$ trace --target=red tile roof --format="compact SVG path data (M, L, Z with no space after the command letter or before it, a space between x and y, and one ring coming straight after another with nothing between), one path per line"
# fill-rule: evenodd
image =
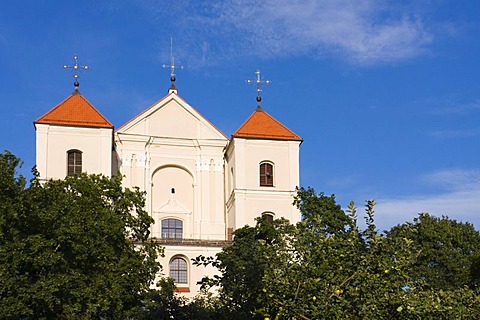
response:
M70 125L73 126L90 127L113 128L113 125L78 92L75 92L62 102L45 114L36 120L34 123L45 124Z
M256 110L234 134L233 137L244 138L265 139L280 140L303 141L301 137L296 134L267 113L261 108L257 108Z

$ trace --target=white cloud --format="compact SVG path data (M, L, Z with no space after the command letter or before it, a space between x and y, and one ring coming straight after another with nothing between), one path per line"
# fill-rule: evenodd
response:
M472 170L454 169L452 170L441 170L424 176L421 180L429 184L439 186L444 188L444 192L439 194L427 195L416 195L408 197L377 199L376 220L381 229L387 229L397 224L413 220L420 212L427 212L436 216L440 216L444 215L456 220L473 223L480 230L480 170Z
M480 170L451 169L449 170L440 170L423 176L422 179L425 183L433 185L440 185L450 190L460 191L465 190L474 190L480 187Z
M284 27L292 42L284 42L283 49L289 52L297 49L318 51L339 52L352 60L360 62L379 62L409 58L423 52L423 46L431 41L431 37L425 30L420 20L403 13L395 15L390 8L379 6L374 1L301 1L275 1L275 5L267 2L265 8L268 25L272 26L279 25ZM391 16L390 18L379 18L386 13ZM280 43L284 41L283 37L279 39Z
M447 130L441 130L429 132L428 135L429 135L436 138L466 138L480 136L480 128L478 129L469 129Z
M168 7L149 1L149 9L156 24L165 24L161 16L167 14L171 18L179 36L191 46L185 52L197 52L200 62L208 54L210 59L228 56L235 58L242 55L264 58L303 54L307 53L318 57L327 56L339 56L355 63L366 64L396 61L412 58L425 52L433 37L426 29L420 17L405 7L395 7L385 1L367 0L363 1L341 0L336 1L318 0L267 0L263 1L249 0L239 0L220 2L201 2L182 1Z
M476 100L476 101L469 103L461 104L457 104L450 106L442 108L437 109L432 112L435 114L443 115L460 114L465 114L478 110L480 110L480 100Z
M480 188L469 191L459 191L447 193L439 195L419 197L413 197L394 199L378 199L376 210L378 213L376 219L378 226L382 229L388 229L394 225L403 223L407 221L412 221L420 212L426 212L439 217L444 215L454 220L473 223L477 229L480 229Z
M430 114L438 116L446 116L450 117L454 116L460 119L470 115L480 110L480 99L472 102L466 103L459 103L451 102L446 104L449 106L431 109ZM459 129L448 129L432 131L428 132L428 135L435 138L447 139L452 138L464 138L475 137L480 136L480 128L463 128ZM438 104L439 102L435 100L431 101L426 101L427 104Z

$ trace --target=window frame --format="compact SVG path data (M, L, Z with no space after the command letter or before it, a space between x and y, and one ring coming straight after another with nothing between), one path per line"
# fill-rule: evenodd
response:
M67 176L74 176L82 173L83 167L83 153L81 150L75 149L71 149L67 151Z
M175 218L166 218L161 220L161 238L164 239L183 239L183 221L179 219ZM169 224L173 222L175 222L173 226ZM164 226L164 223L168 224L166 225L168 226ZM179 222L180 226L177 226Z
M259 183L261 187L273 187L274 185L274 164L270 161L261 161L259 165Z
M176 284L178 284L185 285L189 283L188 279L188 275L189 269L187 259L186 259L182 256L175 256L170 259L169 264L169 277L173 279Z
M266 222L269 223L273 223L273 220L275 219L275 215L273 212L269 211L266 211L261 214L262 218L266 219Z

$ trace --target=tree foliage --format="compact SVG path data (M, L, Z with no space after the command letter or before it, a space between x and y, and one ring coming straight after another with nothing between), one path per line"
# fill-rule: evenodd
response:
M211 263L219 268L221 275L213 279L204 279L204 287L219 286L219 296L215 303L224 316L234 319L448 319L456 318L475 319L479 317L479 296L476 289L462 285L472 282L466 280L454 286L439 287L431 284L429 279L418 275L424 262L426 253L419 247L418 224L405 223L384 234L378 232L374 222L374 200L367 201L365 207L366 226L362 231L357 224L357 210L352 202L346 213L336 204L334 196L316 195L313 189L300 189L295 202L303 214L303 220L294 226L285 220L274 220L272 224L260 217L255 227L244 227L236 231L233 244L214 258L198 257L195 262L199 265ZM451 255L452 260L462 256L469 256L463 261L457 261L457 267L470 265L479 247L475 244L471 246L457 245L451 248L447 240L454 233L463 233L466 239L475 240L479 233L466 225L440 219L440 223L447 221L452 230L444 230L439 233L447 233L442 240L436 239L436 244L444 247L431 249L431 255L440 250L447 250L440 256L446 258L450 250L467 250L457 255ZM447 282L452 273L442 273L433 268L432 273ZM464 278L469 270L458 276ZM420 216L419 221L429 216Z
M386 233L389 238L407 237L412 240L419 254L413 266L409 271L410 276L418 282L422 281L427 286L435 290L450 290L461 289L466 286L473 289L479 287L479 270L478 265L480 253L480 235L471 224L451 220L445 217L440 218L432 216L426 213L422 213L415 219L413 223L409 222L394 227Z
M15 172L21 161L9 153L0 154L0 319L48 319L52 318L81 319L329 319L480 319L480 235L471 224L421 214L412 222L406 222L380 234L375 224L375 200L365 202L365 228L359 228L357 221L357 209L352 202L345 211L335 202L335 196L317 195L313 189L299 189L294 203L302 213L304 219L295 225L284 219L270 221L264 217L258 218L256 226L246 226L235 231L234 242L215 257L196 257L194 265L211 264L219 269L220 275L202 280L203 294L190 301L175 294L173 279L161 278L158 282L159 290L151 288L161 267L156 260L162 249L149 240L149 230L152 219L144 210L144 195L138 190L122 189L121 178L84 174L60 180L41 182L35 176L28 186L24 178Z
M10 153L0 154L0 319L16 319L20 317L36 319L69 318L79 319L102 318L125 318L145 308L144 300L160 268L157 258L162 249L149 240L149 228L153 220L144 210L144 194L138 190L122 189L120 177L109 178L99 175L81 175L68 177L64 180L54 180L42 182L35 176L27 188L24 178L15 173L20 161Z

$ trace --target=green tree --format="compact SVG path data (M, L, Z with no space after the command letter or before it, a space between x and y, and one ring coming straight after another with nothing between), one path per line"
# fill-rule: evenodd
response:
M402 240L398 242L396 254L391 254L391 242L377 232L374 222L374 201L366 201L367 228L361 231L356 224L356 208L350 203L349 212L345 213L338 205L334 205L334 196L326 197L322 194L317 196L310 190L306 192L299 190L297 204L302 212L303 204L317 203L319 210L309 207L311 213L298 223L296 237L291 241L292 247L288 260L273 273L265 274L269 286L264 289L269 298L266 313L273 319L387 319L394 318L403 296L405 287L413 285L404 271L412 262L415 257L410 248L410 242ZM326 204L330 211L325 216ZM336 224L330 224L333 216Z
M108 178L104 176L83 174L60 180L41 182L35 176L27 188L24 178L15 173L20 161L10 153L0 154L0 319L17 319L21 317L40 319L67 318L76 319L124 319L145 309L145 300L160 268L157 258L162 252L160 247L149 240L149 228L153 220L144 210L144 196L141 191L122 188L120 177Z
M258 224L254 227L246 226L235 231L235 237L232 245L226 248L214 258L198 257L193 263L199 265L211 263L219 269L223 276L212 279L204 279L204 287L214 286L220 288L219 300L216 306L218 312L226 317L233 319L248 319L256 317L262 319L266 312L265 308L269 299L265 289L270 286L269 280L266 276L271 270L283 267L288 262L290 253L289 240L294 237L295 228L286 219L279 219L269 222L266 217L258 218Z
M259 217L255 227L246 227L236 230L233 244L213 258L200 257L196 259L195 264L210 264L217 265L222 275L215 279L204 279L205 287L215 285L219 286L219 298L216 302L216 308L225 318L240 319L448 319L456 318L477 319L479 314L479 296L477 291L467 287L454 290L434 290L424 282L413 276L410 271L422 256L415 242L409 235L415 232L415 227L409 223L404 226L404 234L396 233L380 234L374 223L374 200L365 202L366 226L362 231L357 224L357 210L352 202L345 213L335 202L334 196L316 195L313 189L299 189L295 203L303 214L303 220L294 226L283 220L275 220L271 223Z
M444 217L440 218L432 216L426 213L422 213L412 222L408 222L394 227L386 233L389 238L407 237L412 240L419 254L409 273L414 280L424 282L426 286L432 289L452 290L461 289L466 286L473 289L479 286L479 281L480 233L469 223L458 222Z

